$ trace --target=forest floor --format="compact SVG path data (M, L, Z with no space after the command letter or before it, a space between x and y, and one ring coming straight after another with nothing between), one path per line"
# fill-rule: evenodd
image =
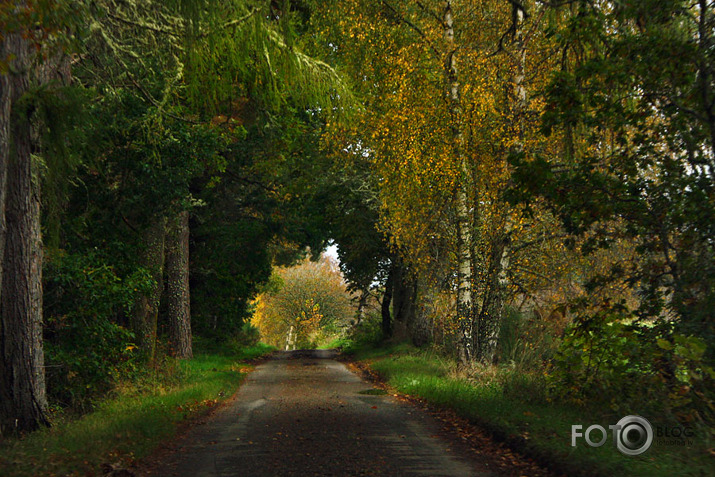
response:
M140 462L136 475L159 476L365 476L371 475L400 476L545 476L552 475L528 459L520 457L461 422L443 413L432 412L420 403L395 396L365 380L335 358L335 351L283 352L256 368L229 403L170 443L153 456Z

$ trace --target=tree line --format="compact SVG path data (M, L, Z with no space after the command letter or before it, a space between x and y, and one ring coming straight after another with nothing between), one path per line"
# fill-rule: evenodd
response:
M714 8L711 1L635 0L605 4L590 1L412 0L253 1L48 0L6 2L0 10L3 54L0 58L0 249L2 253L0 309L0 423L3 433L25 432L47 422L47 400L83 410L99 394L165 356L190 358L192 334L219 340L239 334L253 312L251 301L269 279L272 267L292 264L331 239L338 245L341 267L362 318L372 303L384 338L412 340L418 347L438 342L466 367L492 364L507 357L508 316L523 315L522 337L547 327L555 345L541 362L561 396L576 402L609 398L635 402L644 392L680 419L712 422L715 186Z

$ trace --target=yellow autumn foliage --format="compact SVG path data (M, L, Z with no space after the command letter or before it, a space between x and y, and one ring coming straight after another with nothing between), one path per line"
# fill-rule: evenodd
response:
M302 348L312 348L340 335L353 317L354 311L351 302L351 298L336 262L331 257L323 256L319 261L313 262L307 259L292 267L276 267L267 289L254 300L254 313L251 323L258 328L263 341L283 349L287 346Z

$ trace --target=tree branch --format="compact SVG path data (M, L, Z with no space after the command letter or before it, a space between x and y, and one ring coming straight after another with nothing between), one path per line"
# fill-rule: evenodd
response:
M391 11L401 23L403 23L412 29L425 41L437 60L442 61L442 55L438 49L434 45L424 32L415 24L403 16L391 5L385 0L381 0L381 3Z
M163 110L162 105L147 92L127 69L127 73L129 78L132 83L150 103L154 106L163 114L171 118L179 121L186 122L192 124L207 124L209 121L199 121L193 120L183 117L178 116Z
M201 38L205 38L216 31L225 29L237 26L243 23L260 10L258 8L254 8L245 15L243 17L227 22L214 30L203 32L199 35Z
M112 13L107 13L108 17L125 24L139 28L145 29L153 32L171 36L175 38L180 38L180 35L171 30L167 30L155 25L148 23L142 23L134 21L128 19Z

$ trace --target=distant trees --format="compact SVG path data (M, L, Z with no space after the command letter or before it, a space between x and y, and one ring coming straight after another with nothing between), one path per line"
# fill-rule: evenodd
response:
M252 322L259 330L263 340L280 348L310 348L340 336L356 314L351 302L351 297L347 290L336 262L325 254L317 262L306 260L292 267L277 268L266 290L259 295L255 304L256 309Z

